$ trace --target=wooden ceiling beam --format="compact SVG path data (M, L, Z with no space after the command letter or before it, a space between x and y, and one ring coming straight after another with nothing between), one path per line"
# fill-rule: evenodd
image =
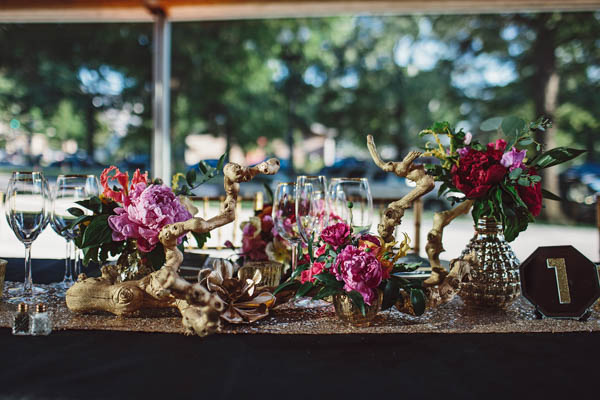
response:
M0 22L151 22L153 18L150 10L159 8L165 11L171 21L213 20L325 16L367 14L409 14L418 13L435 14L488 13L562 11L579 11L600 10L600 0L409 0L381 1L377 0L355 1L330 0L326 1L306 0L253 1L231 0L212 1L170 0L0 0Z

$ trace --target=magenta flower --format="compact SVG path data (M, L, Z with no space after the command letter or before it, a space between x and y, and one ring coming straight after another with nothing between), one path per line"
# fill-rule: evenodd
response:
M361 294L366 304L371 305L376 298L377 294L377 288L380 284L383 278L384 272L381 264L372 253L367 253L352 245L346 246L338 255L333 270L337 280L345 282L344 289L347 293L355 290Z
M116 214L108 218L108 223L112 231L112 238L115 242L130 239L135 239L139 250L143 252L151 252L157 244L159 232L165 225L188 220L193 217L180 202L170 188L164 185L152 185L148 186L144 183L136 183L127 197L123 199L123 207L119 207L114 210ZM181 243L181 237L177 243Z
M517 168L524 168L523 161L526 155L527 151L525 150L518 151L515 147L511 147L513 148L508 152L504 153L501 159L500 163L511 171Z
M470 147L468 147L458 148L457 153L458 153L460 157L462 157L466 156L469 152Z
M349 225L342 223L338 223L325 228L322 232L321 235L322 240L326 243L336 248L344 244L349 236L351 231Z

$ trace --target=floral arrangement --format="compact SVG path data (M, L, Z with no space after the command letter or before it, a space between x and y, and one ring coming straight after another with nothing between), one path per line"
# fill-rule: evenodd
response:
M494 118L482 123L482 130L498 130L506 137L484 145L473 138L472 134L461 130L453 130L447 122L437 122L431 128L420 132L420 136L432 135L438 147L433 147L427 142L425 155L433 156L440 160L440 164L426 164L427 172L442 184L437 195L449 194L448 198L454 202L459 202L469 199L474 200L472 214L475 221L483 217L491 217L504 225L504 234L507 241L512 241L539 215L542 208L542 197L560 201L559 197L541 188L541 177L539 173L542 169L554 166L570 160L584 152L576 149L561 147L542 152L541 145L534 140L533 135L539 131L543 132L552 126L550 121L544 118L528 123L517 117L508 117L503 119ZM444 148L440 138L443 134L449 138L449 146ZM529 157L534 147L537 152L536 157ZM457 193L462 196L451 196Z
M172 188L167 186L159 179L149 180L147 172L143 174L137 169L130 181L128 172L122 172L114 166L104 169L99 180L104 190L100 196L77 202L86 212L80 208L72 208L68 211L76 217L70 226L77 227L79 233L75 239L75 243L83 252L85 266L91 261L103 264L111 257L118 257L117 264L126 268L129 264L140 261L152 271L160 268L165 261L164 250L158 238L161 229L166 225L191 219L196 212L195 208L184 194L188 194L200 185L218 174L224 160L224 155L215 169L201 162L200 170L204 176L196 183L196 173L193 168L185 177L185 181L181 183L180 174L174 175ZM194 235L200 248L209 236L205 235ZM185 237L179 239L180 246Z
M309 296L316 300L339 294L346 294L365 316L365 304L372 305L377 301L379 290L383 292L382 309L390 308L401 296L400 290L406 291L409 295L415 314L420 315L425 311L425 295L420 281L405 279L395 273L414 271L421 263L407 264L397 261L409 251L409 240L407 234L399 245L399 249L395 249L396 242L385 243L380 237L368 234L352 235L350 225L340 222L324 228L317 242L308 241L308 253L302 256L296 269L288 280L276 289L275 294L287 288L295 291L297 297Z

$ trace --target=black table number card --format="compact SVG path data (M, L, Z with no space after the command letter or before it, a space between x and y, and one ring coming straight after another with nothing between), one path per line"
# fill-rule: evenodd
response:
M535 306L539 315L544 317L584 319L589 315L589 309L600 296L600 286L599 273L596 265L572 246L553 246L549 247L540 247L520 265L521 293Z

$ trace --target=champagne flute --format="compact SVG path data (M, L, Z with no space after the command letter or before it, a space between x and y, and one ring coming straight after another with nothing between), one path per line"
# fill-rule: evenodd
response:
M14 296L9 299L10 302L26 302L31 304L34 300L33 295L44 291L33 287L31 268L31 245L48 223L47 213L48 195L47 183L41 172L23 172L17 171L12 173L8 186L5 201L5 212L9 225L17 237L25 245L25 274L23 287L13 291Z
M275 191L272 212L272 216L275 227L280 236L290 243L292 251L292 271L295 271L297 265L298 251L298 247L301 240L295 213L296 201L296 184L293 182L279 183Z
M329 190L329 198L330 210L332 214L331 218L339 218L349 225L352 229L353 234L363 234L369 232L372 222L373 206L373 202L368 180L365 178L332 178Z
M70 223L76 218L67 210L70 208L80 208L84 213L88 211L75 203L78 201L85 200L99 195L99 184L97 178L93 175L82 175L74 174L72 175L59 175L57 179L55 187L52 194L51 217L51 224L55 232L64 238L66 243L65 273L62 281L55 285L59 291L58 294L64 294L67 289L72 285L74 280L80 271L79 250L75 248L73 241L79 235L79 229L70 227ZM75 252L75 277L72 276L71 261L71 256L73 249Z

